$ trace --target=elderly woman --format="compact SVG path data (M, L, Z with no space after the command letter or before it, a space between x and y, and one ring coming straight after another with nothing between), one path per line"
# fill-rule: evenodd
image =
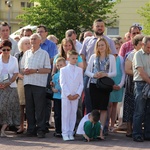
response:
M22 37L18 43L18 48L20 52L15 55L15 56L18 60L19 66L19 72L17 80L17 86L19 98L20 106L21 115L20 118L21 116L20 120L21 118L20 123L20 127L18 131L17 130L17 134L19 134L23 133L24 129L24 117L25 101L24 87L23 82L23 75L20 70L21 60L25 51L30 49L31 48L30 39L29 37Z
M0 85L0 125L2 125L0 137L5 137L9 136L5 133L5 129L6 129L8 125L19 125L20 120L20 116L19 101L17 89L16 80L19 71L18 68L18 63L16 58L10 55L10 52L12 47L12 43L8 40L4 40L0 45L0 48L2 52L0 55L0 79L1 77Z

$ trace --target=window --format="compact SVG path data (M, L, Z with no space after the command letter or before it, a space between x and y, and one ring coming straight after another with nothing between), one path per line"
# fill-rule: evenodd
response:
M119 36L119 27L107 27L107 35L110 37L114 37Z
M34 4L29 2L27 2L27 7L29 7L29 8L33 6L34 6Z
M21 2L21 7L25 7L26 5L25 6L26 3L25 2Z

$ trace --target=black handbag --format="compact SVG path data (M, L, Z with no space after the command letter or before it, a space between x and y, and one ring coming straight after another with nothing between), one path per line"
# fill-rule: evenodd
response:
M50 81L52 81L52 77L51 74L48 74L47 82L46 91L46 98L52 100L53 100L53 93L52 88L50 84Z
M111 78L107 77L105 77L97 79L96 85L97 87L98 88L102 91L112 92L113 88L114 82Z

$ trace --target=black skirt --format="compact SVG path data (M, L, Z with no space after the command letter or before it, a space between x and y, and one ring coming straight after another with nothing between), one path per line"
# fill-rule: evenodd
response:
M100 89L96 87L96 84L92 83L90 83L90 88L89 86L90 91L90 95L92 104L92 110L96 109L99 110L107 110L109 101L110 92L104 91L100 91Z

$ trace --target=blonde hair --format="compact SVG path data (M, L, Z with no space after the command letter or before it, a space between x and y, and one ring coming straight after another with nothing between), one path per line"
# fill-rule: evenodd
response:
M100 56L101 55L99 50L98 49L98 44L101 40L102 41L104 42L106 46L106 51L105 49L106 53L106 56L108 56L111 52L110 48L108 44L108 43L105 38L101 37L99 38L98 38L96 43L95 46L94 51L96 55L96 56Z
M30 43L30 38L28 37L23 37L19 40L18 44L18 48L21 53L23 50L23 44L25 41L29 41Z
M58 62L62 62L61 61L65 63L66 65L66 61L65 58L62 57L58 57L56 61L56 65Z

